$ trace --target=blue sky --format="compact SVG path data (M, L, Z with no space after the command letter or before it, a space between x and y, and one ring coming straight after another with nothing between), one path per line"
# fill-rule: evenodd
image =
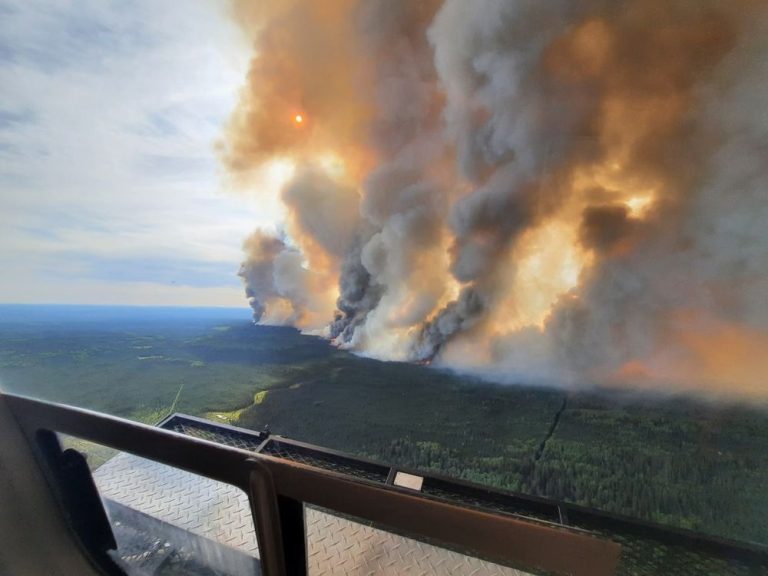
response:
M226 3L218 0L144 0L113 2L102 0L0 0L0 281L0 302L187 305L246 305L237 275L243 237L268 218L248 195L225 190L214 148L245 76L250 49L225 11Z

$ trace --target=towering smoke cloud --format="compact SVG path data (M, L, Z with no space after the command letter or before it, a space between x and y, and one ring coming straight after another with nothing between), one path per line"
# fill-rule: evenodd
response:
M259 196L277 193L253 175L273 163L290 166L290 176L278 193L285 215L277 236L259 230L246 241L242 275L257 321L292 324L327 335L339 344L381 358L436 362L506 380L570 385L600 383L700 390L718 394L767 395L768 385L760 380L768 367L768 122L762 100L768 92L768 5L757 1L677 0L497 1L330 0L320 3L296 1L265 3L235 2L235 10L256 46L249 77L221 150L232 179Z

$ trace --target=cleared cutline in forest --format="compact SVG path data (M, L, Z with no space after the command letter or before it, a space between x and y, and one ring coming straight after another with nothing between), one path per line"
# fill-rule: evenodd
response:
M555 415L552 423L546 435L540 444L535 454L534 462L538 462L542 456L548 442L555 432L562 414L566 410L568 396L564 396L561 406Z

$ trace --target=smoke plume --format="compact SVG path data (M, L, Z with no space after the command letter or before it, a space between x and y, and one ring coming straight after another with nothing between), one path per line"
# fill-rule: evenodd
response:
M768 367L768 121L763 100L768 91L768 4L751 0L571 0L535 1L287 0L255 4L235 1L235 14L254 41L254 54L247 80L222 146L222 159L234 181L270 203L277 194L284 214L277 236L259 230L245 242L246 259L240 271L256 321L290 324L325 335L341 346L384 359L429 361L507 381L573 385L599 383L700 391L718 395L767 396L768 385L760 379ZM277 193L252 176L273 164L290 166L290 175Z

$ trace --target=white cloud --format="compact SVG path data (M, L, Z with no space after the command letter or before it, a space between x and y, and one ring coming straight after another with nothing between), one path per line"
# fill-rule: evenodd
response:
M130 3L97 1L19 0L0 2L0 176L0 264L3 268L0 301L74 301L67 294L81 294L80 303L116 303L116 294L134 303L133 289L142 303L167 303L175 289L182 299L182 287L167 286L154 292L158 301L153 302L152 277L145 284L79 277L75 264L67 276L52 272L68 265L64 255L133 261L138 258L231 264L233 276L239 264L241 241L260 219L257 207L220 191L220 177L213 146L234 103L245 73L249 51L217 0L142 0ZM222 293L201 289L183 292L186 303L210 304L212 299L231 301L232 278L222 278ZM60 285L45 282L55 276Z

